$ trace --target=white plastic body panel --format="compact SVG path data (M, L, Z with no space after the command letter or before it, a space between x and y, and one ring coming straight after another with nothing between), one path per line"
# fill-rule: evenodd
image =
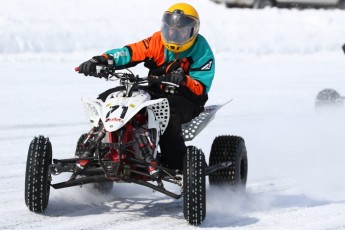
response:
M124 97L121 91L110 94L107 98L105 102L97 99L96 100L88 99L82 99L87 117L89 118L90 125L97 127L101 119L107 132L113 132L121 128L141 110L146 107L148 112L148 128L155 128L161 136L163 134L168 124L170 113L168 101L164 98L153 100L147 92L140 90L133 93L132 97Z

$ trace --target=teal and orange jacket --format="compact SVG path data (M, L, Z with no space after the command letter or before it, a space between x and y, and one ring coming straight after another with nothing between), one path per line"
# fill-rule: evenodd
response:
M127 45L122 48L118 48L107 51L105 54L113 56L116 68L118 69L132 67L140 63L149 61L154 63L156 67L162 66L167 63L170 63L176 60L188 60L188 70L184 73L188 73L186 86L195 94L198 95L206 94L210 89L214 77L215 69L215 63L214 56L210 47L206 40L202 35L198 34L195 42L192 47L185 51L180 53L174 53L165 48L164 44L163 44L160 31L154 33L151 37L145 39L139 42Z

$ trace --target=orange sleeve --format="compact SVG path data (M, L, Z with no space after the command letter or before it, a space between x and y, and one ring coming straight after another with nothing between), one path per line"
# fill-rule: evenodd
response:
M142 41L135 43L127 45L127 47L129 47L131 51L131 62L141 62L146 60L147 59L152 59L156 64L158 66L163 64L165 59L164 56L164 45L163 45L160 32L156 32L150 37L142 40Z
M196 95L198 95L198 96L203 94L204 92L204 86L198 81L194 79L187 75L186 78L187 76L187 82L186 87L190 90Z

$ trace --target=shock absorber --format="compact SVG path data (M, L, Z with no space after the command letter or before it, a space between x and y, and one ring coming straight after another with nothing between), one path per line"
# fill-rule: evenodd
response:
M151 136L151 134L149 130L145 130L144 134L148 142L151 149L154 150L156 147L155 143Z
M86 145L96 131L97 129L97 127L93 127L87 135L86 139L83 141L83 145L86 146Z
M95 140L91 142L90 146L88 147L86 151L85 150L81 157L83 158L84 157L91 157L96 149L97 148L97 144L105 137L106 133L106 131L104 127L102 127L102 129L98 134L98 135ZM92 131L91 129L90 133ZM89 140L88 137L87 139Z
M157 179L159 175L159 168L158 170L155 166L157 163L152 154L150 153L154 151L155 145L155 144L151 137L149 130L146 130L141 128L140 130L144 130L144 132L137 132L135 135L135 137L138 142L140 150L142 151L145 162L150 163L150 164L148 167L148 171L151 177ZM146 143L150 143L148 147ZM152 151L149 150L150 147Z
M144 136L142 133L138 132L135 135L135 137L138 143L139 147L139 148L142 152L144 159L146 162L150 163L154 160L151 154L150 153L149 149L148 149L145 141Z

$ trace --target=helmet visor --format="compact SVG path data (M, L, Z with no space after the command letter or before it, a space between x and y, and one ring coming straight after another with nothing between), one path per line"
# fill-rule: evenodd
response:
M169 43L177 44L178 45L182 45L186 43L197 35L199 27L199 20L190 16L185 15L183 12L184 11L176 10L173 12L165 12L163 16L161 31L164 42Z

